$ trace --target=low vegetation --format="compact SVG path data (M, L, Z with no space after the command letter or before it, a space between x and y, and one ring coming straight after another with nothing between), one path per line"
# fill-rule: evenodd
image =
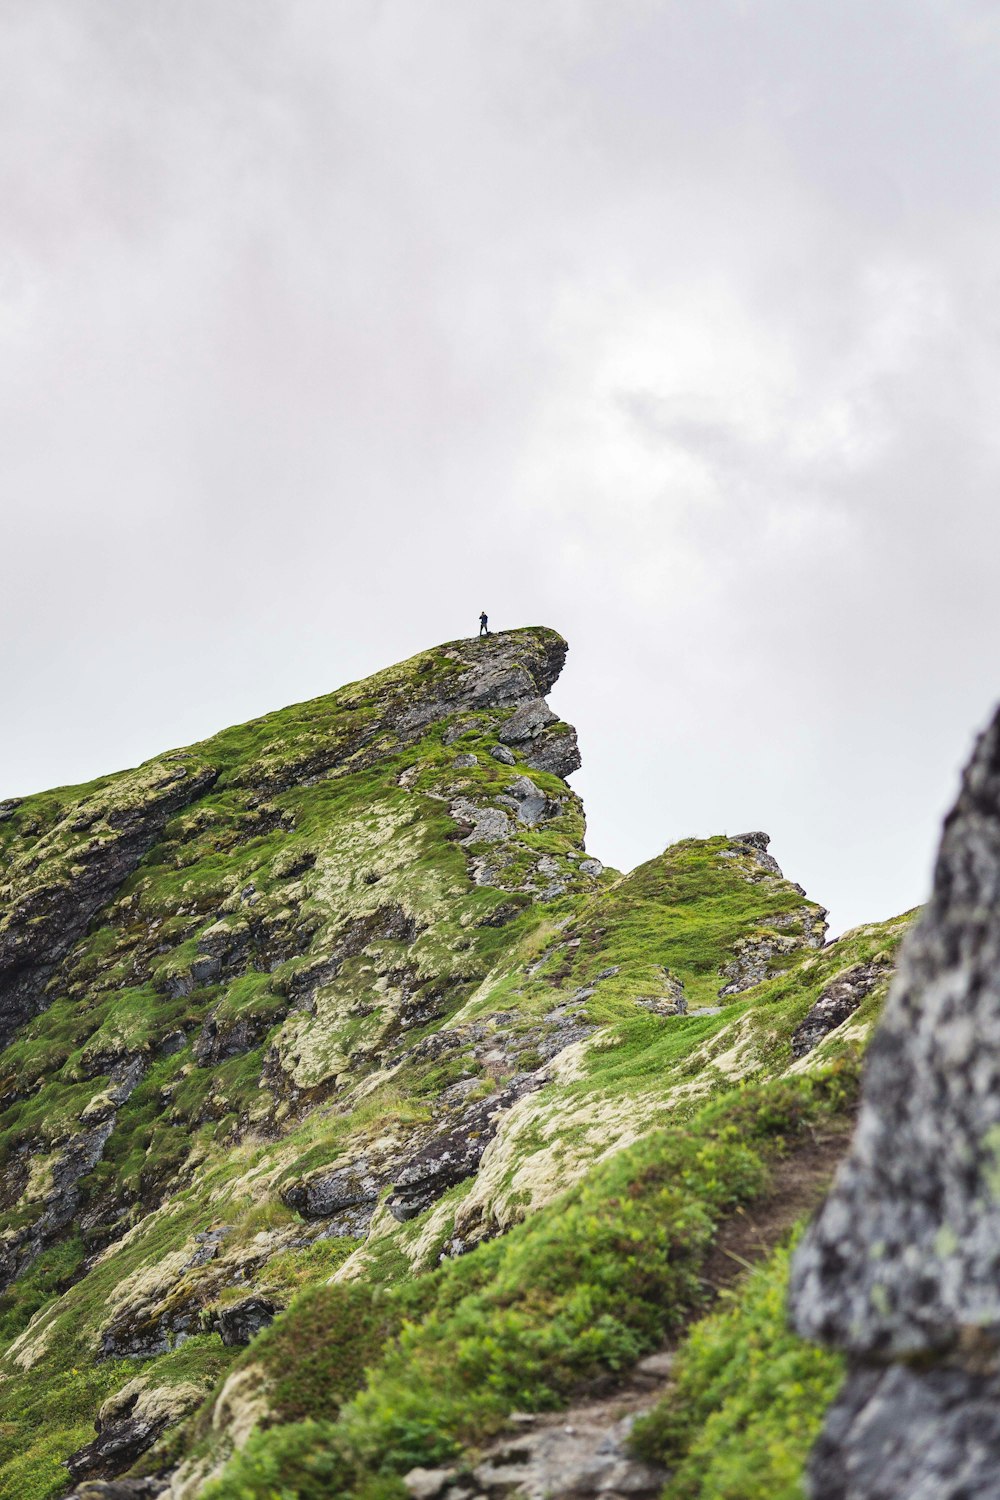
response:
M704 1261L727 1214L766 1191L774 1163L820 1125L845 1119L906 919L865 927L823 947L824 912L778 872L760 835L684 840L625 877L604 869L583 848L583 808L564 778L576 763L574 733L541 703L566 649L554 632L531 630L437 648L365 681L84 787L59 789L0 809L0 990L23 1007L0 1066L0 1497L54 1500L68 1492L67 1460L92 1441L101 1405L136 1379L162 1396L163 1431L126 1460L140 1473L174 1473L179 1500L401 1495L400 1476L412 1465L465 1461L516 1409L554 1409L682 1331L706 1305ZM688 1427L651 1420L643 1442L694 1470L713 1407L691 1374ZM860 975L854 1008L800 1055L793 1038L820 998L846 974ZM766 1319L750 1300L727 1313Z

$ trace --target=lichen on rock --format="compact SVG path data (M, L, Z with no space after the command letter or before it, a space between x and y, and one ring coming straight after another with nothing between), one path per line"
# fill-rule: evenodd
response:
M838 1100L878 1009L881 981L839 1022L828 1004L843 975L891 966L895 937L880 927L823 947L824 912L781 875L762 834L685 840L622 876L585 849L583 806L566 779L580 765L576 734L545 703L567 651L556 632L530 628L437 647L366 679L93 784L13 801L0 809L5 901L0 918L0 987L10 1036L0 1065L0 1385L11 1424L0 1433L0 1492L62 1500L72 1467L81 1485L169 1483L172 1500L245 1494L225 1487L233 1465L292 1474L304 1430L319 1439L328 1490L349 1495L379 1442L402 1464L412 1442L453 1452L474 1437L438 1389L454 1358L405 1369L378 1417L351 1407L467 1296L489 1298L502 1244L533 1246L484 1345L466 1311L467 1394L496 1423L523 1337L528 1396L540 1401L633 1360L672 1297L685 1304L701 1284L671 1269L710 1238L714 1219L697 1195L738 1194L764 1182L764 1168L693 1120L769 1079L786 1081L793 1125L827 1086ZM562 1350L559 1331L611 1297L633 1260L634 1292ZM563 1206L586 1196L572 1244L562 1239ZM638 1232L628 1205L663 1196L661 1223L646 1206ZM799 1058L796 1043L821 1016L824 1036ZM671 1249L660 1244L675 1211L685 1229ZM380 1425L391 1408L401 1424L390 1437Z
M1000 1367L1000 714L979 741L941 839L931 900L908 938L870 1054L857 1132L832 1192L797 1253L792 1275L792 1310L800 1333L841 1347L851 1358L849 1378L831 1410L811 1466L812 1493L818 1497L941 1496L980 1500L995 1495L1000 1455L1000 1430L995 1419Z

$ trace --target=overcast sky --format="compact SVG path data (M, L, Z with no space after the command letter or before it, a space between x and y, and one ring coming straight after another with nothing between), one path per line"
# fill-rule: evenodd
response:
M830 908L835 929L890 915L924 899L938 826L973 738L1000 692L1000 212L1000 9L993 0L122 0L0 0L0 488L4 542L0 797L88 778L366 674L443 639L474 633L480 607L497 627L549 623L570 639L571 659L552 701L579 728L591 850L626 869L680 837L764 827L787 874Z

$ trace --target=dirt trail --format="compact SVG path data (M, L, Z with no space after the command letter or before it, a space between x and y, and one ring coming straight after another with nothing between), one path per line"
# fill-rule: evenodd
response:
M415 1471L405 1480L415 1500L516 1500L591 1500L656 1500L668 1475L664 1469L631 1458L626 1443L634 1420L657 1403L668 1390L676 1337L671 1344L639 1362L628 1374L560 1412L540 1415L513 1414L508 1432L481 1454L471 1478L449 1470ZM772 1166L772 1184L766 1196L734 1212L721 1227L701 1277L714 1295L730 1286L767 1256L800 1218L817 1207L848 1144L850 1129L814 1135L807 1143ZM704 1316L711 1306L699 1308L696 1318Z

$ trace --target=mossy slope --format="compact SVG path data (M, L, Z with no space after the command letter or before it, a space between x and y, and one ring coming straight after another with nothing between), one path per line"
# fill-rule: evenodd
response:
M556 1403L590 1374L631 1360L695 1301L696 1264L720 1214L767 1176L764 1155L718 1135L718 1101L745 1109L744 1089L783 1078L780 1112L841 1107L887 979L903 922L860 930L823 949L823 912L781 876L760 835L683 842L624 878L586 855L582 806L564 779L579 764L574 733L543 702L566 652L555 632L534 629L442 646L367 680L82 788L62 789L0 808L0 999L11 1037L0 1059L0 1261L4 1274L0 1494L44 1500L67 1492L66 1458L89 1445L100 1405L137 1379L160 1437L142 1462L187 1495L258 1427L245 1463L285 1463L301 1435L323 1495L394 1483L401 1465L474 1442L516 1404ZM854 1013L800 1057L794 1039L805 1016L844 971L857 977ZM115 1473L157 1434L114 1458L80 1457L74 1473ZM406 1389L420 1387L429 1402L393 1428ZM750 1109L750 1130L767 1130L767 1090ZM243 1477L231 1494L279 1494ZM203 1417L180 1420L216 1385ZM122 1425L112 1398L103 1428ZM243 1355L240 1342L274 1318Z

